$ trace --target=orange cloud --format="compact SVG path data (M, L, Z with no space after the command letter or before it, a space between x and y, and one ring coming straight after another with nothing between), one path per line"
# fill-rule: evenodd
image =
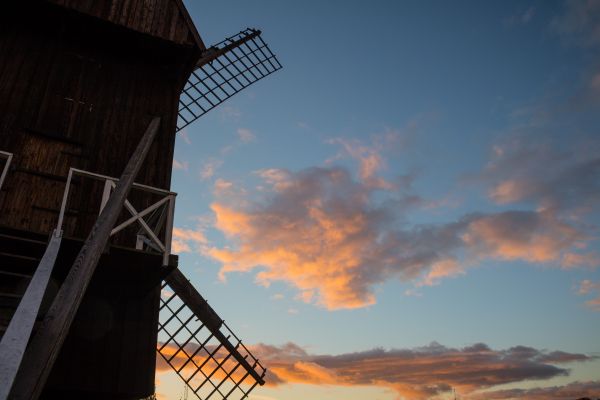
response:
M187 171L189 167L189 163L186 161L179 161L175 159L173 159L173 169L178 170L182 170Z
M195 249L205 246L207 244L207 240L203 232L199 230L195 230L175 227L173 229L171 246L172 252L176 254L180 253L191 252Z
M405 203L401 200L377 205L372 198L373 188L353 180L347 169L333 168L313 168L295 173L278 170L264 170L259 173L273 189L266 203L242 206L216 202L210 206L215 215L215 227L237 245L230 247L209 247L206 253L223 264L220 273L223 280L228 273L257 271L256 278L260 284L267 285L274 281L285 281L299 290L298 299L332 309L364 307L375 303L374 286L392 278L415 282L419 285L432 285L445 278L464 273L466 267L487 258L544 263L571 267L589 263L588 257L576 257L575 248L587 239L586 235L550 211L511 211L492 214L468 215L454 223L398 229L396 222ZM464 249L473 259L459 259L458 255Z
M589 280L583 280L580 284L580 286L578 290L578 294L582 295L595 294L597 297L586 302L586 305L590 307L593 311L600 311L600 282L593 282Z
M563 256L561 262L561 266L566 269L576 268L582 266L593 268L600 266L600 255L594 252L582 253L567 252Z
M215 174L217 170L217 169L221 167L223 163L223 160L211 158L212 159L210 159L204 163L200 171L200 176L201 180L206 180L212 178Z
M394 185L376 174L380 171L386 168L386 163L382 153L385 149L385 145L398 139L398 134L387 135L385 142L377 142L373 145L366 145L357 139L349 140L342 138L336 138L329 141L332 144L339 144L347 154L359 163L358 175L361 181L366 185L375 189L384 189L388 190L396 188Z
M570 216L584 214L597 207L600 201L600 143L596 140L587 141L584 148L578 148L573 144L571 148L556 148L541 140L534 141L524 138L512 137L508 142L494 146L492 159L480 176L481 180L490 186L488 193L489 197L498 204L529 203L536 205L540 209Z
M336 355L317 355L308 353L305 349L293 343L280 346L261 344L249 346L249 350L267 367L266 384L272 386L288 384L304 384L332 386L374 386L392 389L405 400L436 399L454 389L465 399L525 399L529 390L505 391L488 391L498 385L544 379L568 375L568 370L557 365L588 361L594 358L581 354L558 351L550 352L524 346L517 346L504 350L495 350L482 343L462 348L451 348L435 343L420 348L389 350L380 349ZM224 364L224 371L220 369L213 373L219 363L223 362L227 354L223 349L216 353L215 359L205 363L208 352L198 351L198 343L188 343L184 350L189 354L194 354L195 365L204 365L202 372L218 384L237 363ZM171 363L179 368L188 360L182 352L177 352L177 347L167 346L161 352L167 357L175 355ZM171 368L161 357L157 357L157 372L164 372ZM187 363L182 373L187 378L197 370L192 363ZM192 384L199 385L206 378L200 373L196 373ZM245 371L238 369L231 375L236 381L244 377ZM214 351L214 346L209 346L208 351ZM573 389L580 384L569 384ZM244 384L253 384L251 379ZM536 399L543 397L530 397Z
M469 223L463 238L467 248L483 257L489 257L507 260L522 260L539 263L559 260L563 252L585 238L583 234L573 227L557 219L555 215L549 212L521 212L515 211L483 216L475 219Z
M336 355L312 355L293 343L289 343L283 346L273 346L262 344L252 346L252 352L260 358L268 368L267 385L293 384L335 385L340 386L378 386L393 389L405 400L427 399L434 398L449 392L455 387L465 399L483 389L492 388L497 385L568 375L568 370L554 365L591 360L587 355L561 352L547 352L528 347L518 346L505 350L494 350L483 344L478 344L458 349L445 347L436 343L416 349L392 350L377 349L361 352Z

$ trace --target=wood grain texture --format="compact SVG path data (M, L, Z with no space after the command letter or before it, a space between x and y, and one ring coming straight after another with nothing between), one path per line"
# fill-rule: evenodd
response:
M47 234L55 227L64 183L59 181L41 179L42 174L67 177L69 166L111 176L118 176L152 116L161 116L163 123L138 178L139 183L169 189L170 183L179 95L200 49L183 47L136 33L92 17L42 3L39 9L18 10L0 16L0 149L14 153L14 169L8 175L0 197L0 225ZM65 236L84 238L91 228L98 208L102 184L80 179L74 182L65 229ZM88 10L121 13L124 6L133 7L132 3L98 6L93 1ZM149 205L155 198L133 192L132 201L138 209ZM154 23L155 3L140 2L145 8L146 24ZM129 232L115 238L116 243L126 244L124 238Z
M150 35L182 45L198 46L204 49L202 41L181 0L46 0L57 5L90 15L97 18L111 22L142 33Z

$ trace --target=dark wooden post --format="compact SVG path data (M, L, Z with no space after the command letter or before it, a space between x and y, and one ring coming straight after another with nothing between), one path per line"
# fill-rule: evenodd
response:
M160 117L154 117L125 168L112 195L98 218L80 251L69 273L52 304L40 328L33 338L27 349L10 397L11 399L26 400L37 400L44 386L88 286L100 258L103 252L132 185L156 135L160 124Z

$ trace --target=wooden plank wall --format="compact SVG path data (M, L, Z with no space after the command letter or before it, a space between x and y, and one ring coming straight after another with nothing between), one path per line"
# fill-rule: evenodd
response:
M154 391L154 366L156 362L157 327L160 290L161 256L136 253L112 247L107 254L103 255L60 353L41 398L46 399L138 399L151 395ZM53 274L53 280L63 281L78 252L82 242L65 239L61 247L56 269Z
M49 233L55 225L68 168L73 167L111 176L119 176L152 117L159 115L162 119L160 132L136 181L153 186L168 189L170 184L179 94L201 51L196 47L180 46L137 33L107 22L46 3L25 10L18 8L0 15L0 136L0 149L14 153L13 168L9 173L0 197L0 225L41 233ZM67 235L85 237L94 222L102 186L76 180L67 220ZM153 198L139 196L139 208L149 203Z
M198 34L180 0L47 0L57 4L134 30L180 44L193 45L201 43Z

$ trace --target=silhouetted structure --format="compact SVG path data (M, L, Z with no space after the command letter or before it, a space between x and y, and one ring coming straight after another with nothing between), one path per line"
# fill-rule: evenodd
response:
M88 398L135 399L153 394L157 340L159 352L199 397L244 397L254 385L263 383L264 370L177 268L177 257L169 254L175 193L169 192L176 132L252 83L282 68L256 30L248 29L207 49L180 0L48 0L11 2L0 13L0 324L1 334L7 329L24 294L45 295L33 333L52 303L55 310L64 306L53 298L61 290L82 245L118 185L117 180L146 132L152 131L150 147L111 235L110 242L88 286L81 286L85 294L42 393L42 398ZM42 265L47 271L50 281L36 289L29 282L43 276ZM10 346L7 339L2 341L2 369L8 364ZM18 398L18 381L29 372L21 368L11 397ZM167 295L161 300L161 285ZM33 299L29 304L38 312Z

